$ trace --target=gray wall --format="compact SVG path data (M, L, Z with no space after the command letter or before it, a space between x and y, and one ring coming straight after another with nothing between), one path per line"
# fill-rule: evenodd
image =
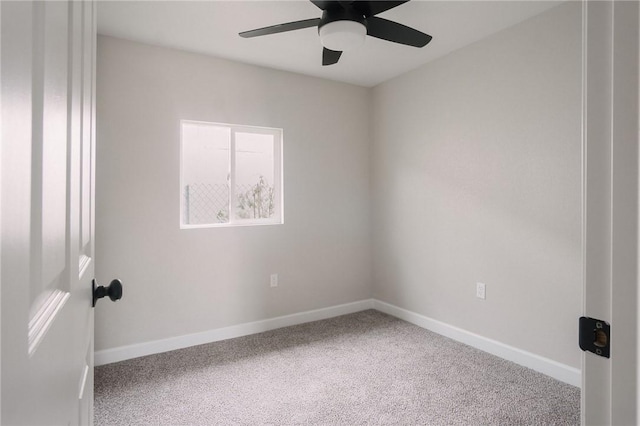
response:
M370 90L106 37L98 38L97 274L103 283L118 275L125 283L125 299L115 304L99 303L96 309L96 350L188 334L372 297L574 367L580 367L576 321L581 312L580 6L572 1ZM285 225L179 231L179 122L180 118L284 128ZM487 300L475 298L475 283L487 283ZM269 273L280 273L281 287L269 289Z
M371 298L369 220L369 92L363 88L105 37L99 37L97 74L97 212L96 227L97 277L102 284L117 276L125 283L124 299L117 303L99 303L96 308L96 350L166 338ZM179 119L185 119L284 128L284 177L285 225L179 230ZM269 288L269 274L280 273L279 288Z
M579 3L570 2L373 89L373 129L372 184L374 297L378 299L574 367L580 367L580 352L577 346L577 320L581 313L581 19ZM483 302L475 296L476 281L487 284L487 297Z

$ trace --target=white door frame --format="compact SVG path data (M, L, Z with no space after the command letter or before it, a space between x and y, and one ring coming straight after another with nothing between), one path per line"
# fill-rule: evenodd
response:
M638 122L639 78L638 73L640 40L638 32L639 6L638 1L583 1L583 215L584 315L608 321L611 325L610 360L590 353L583 354L581 417L583 425L637 425L638 405L637 397L638 379L637 371L638 333L637 310L640 306L638 299Z

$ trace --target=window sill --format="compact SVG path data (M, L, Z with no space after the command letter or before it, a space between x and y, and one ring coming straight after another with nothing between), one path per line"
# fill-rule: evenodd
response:
M285 223L282 221L241 221L243 222L231 223L200 224L195 225L181 224L180 227L181 230L199 229L208 228L229 228L238 227L259 226L278 225L282 225Z

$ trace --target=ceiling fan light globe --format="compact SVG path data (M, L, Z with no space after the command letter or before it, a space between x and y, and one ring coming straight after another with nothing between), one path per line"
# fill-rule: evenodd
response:
M325 48L335 51L347 51L355 49L363 44L367 33L366 26L358 22L347 20L338 20L326 24L319 28L319 32L321 43Z

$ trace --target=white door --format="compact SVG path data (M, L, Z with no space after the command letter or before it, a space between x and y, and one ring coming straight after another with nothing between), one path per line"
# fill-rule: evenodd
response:
M91 282L94 272L93 213L94 117L94 76L96 29L94 3L90 1L4 2L0 3L1 26L1 100L2 104L1 215L1 424L91 424L93 419L93 320Z
M611 325L610 358L603 358L588 352L583 355L582 423L588 425L638 425L638 369L638 324L637 320L638 286L638 118L640 111L638 107L639 21L639 5L637 1L583 1L584 69L584 258L585 270L584 315L606 321Z

